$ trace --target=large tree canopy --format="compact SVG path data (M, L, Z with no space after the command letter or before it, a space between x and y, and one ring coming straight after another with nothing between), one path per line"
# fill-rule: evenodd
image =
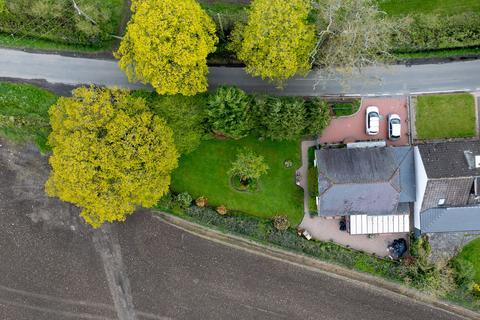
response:
M248 20L246 25L237 24L232 36L233 42L231 47L235 50L238 58L246 64L246 71L253 75L268 79L279 85L292 76L296 74L306 75L311 68L309 57L315 45L315 25L308 22L308 17L311 10L310 0L254 0L248 12Z
M312 56L316 65L328 71L338 69L349 72L370 65L387 60L390 56L389 52L392 44L392 36L395 32L398 25L393 19L388 19L385 13L380 11L373 0L318 0L317 17L318 37L316 46Z
M216 36L214 23L195 0L132 0L132 7L133 16L127 27L127 31L115 56L120 59L119 64L130 80L139 80L145 83L150 83L159 94L174 94L193 95L207 90L206 74L208 70L206 62L207 55L215 50L215 44L219 41Z
M106 221L124 221L127 215L132 213L137 205L151 207L168 191L170 180L170 172L177 167L178 155L173 142L173 133L163 120L149 111L143 99L131 97L127 91L92 88L80 88L75 90L71 98L62 97L49 110L52 132L49 137L49 143L53 149L53 153L49 160L53 170L46 184L46 190L49 196L55 196L65 201L70 202L82 208L81 216L93 227L97 227Z

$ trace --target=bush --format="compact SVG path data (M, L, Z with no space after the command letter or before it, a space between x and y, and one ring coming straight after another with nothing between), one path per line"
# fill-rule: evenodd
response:
M205 130L203 124L206 118L205 110L206 106L206 95L200 94L194 96L172 95L159 95L155 93L149 93L141 91L133 94L139 96L146 98L147 103L151 110L165 120L174 133L174 141L178 151L182 154L187 154L193 151L200 145L202 138L205 134Z
M475 283L473 286L472 290L473 294L477 296L478 297L480 297L480 283Z
M455 281L459 287L468 290L472 290L474 284L475 274L475 270L473 264L468 260L458 258L460 259L454 259L451 261L451 265L454 270L454 275Z
M174 198L171 193L172 192L168 192L160 199L157 205L157 207L159 207L163 209L169 210L173 208L175 204L174 202Z
M305 130L305 134L312 135L320 135L326 127L330 124L331 118L330 109L326 101L316 98L311 100L306 102L305 104L307 112L307 121L308 123Z
M287 216L285 215L277 215L273 217L273 223L275 228L280 231L283 231L288 229L290 225L290 223Z
M203 207L207 206L208 202L208 199L205 197L202 196L198 198L195 201L196 205L199 207Z
M187 192L181 192L183 193L179 193L175 198L175 202L180 206L178 207L185 209L189 207L190 207L191 204L193 199L192 200L192 196Z
M398 51L416 51L455 48L474 46L480 45L480 18L480 14L472 12L466 12L466 13L449 16L430 14L416 14L406 19L407 27L401 30L392 38Z
M307 116L304 99L295 97L278 97L271 96L267 97L257 97L256 116L259 122L257 127L260 135L273 140L294 140L299 138L304 132L307 125Z
M221 215L223 216L227 214L228 210L227 210L226 206L222 205L220 207L219 205L216 209L216 212Z
M219 87L214 94L211 95L207 103L207 111L208 121L214 132L221 134L233 139L239 139L248 135L253 127L252 123L251 114L253 99L243 91L235 87Z

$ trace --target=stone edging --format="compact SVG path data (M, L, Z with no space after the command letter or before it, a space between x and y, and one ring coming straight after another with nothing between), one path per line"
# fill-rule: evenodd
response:
M352 281L359 285L365 285L384 294L391 294L405 298L420 303L469 319L480 319L480 314L465 308L443 301L437 299L405 286L363 273L348 269L344 267L329 263L297 253L290 252L279 248L263 244L241 237L220 232L163 212L155 211L155 216L165 222L169 224L192 234L209 240L270 258L299 266L314 271L328 274L330 276Z

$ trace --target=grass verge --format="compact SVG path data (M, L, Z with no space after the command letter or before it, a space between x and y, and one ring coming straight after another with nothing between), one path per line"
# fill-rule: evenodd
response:
M54 94L46 90L31 85L23 84L0 83L0 135L13 141L19 142L34 141L42 152L48 151L47 139L50 132L48 110L51 105L55 103L58 97Z
M465 94L453 94L431 95L417 97L416 112L416 121L417 139L425 139L458 138L471 137L476 134L476 122L474 98L471 94L463 93Z

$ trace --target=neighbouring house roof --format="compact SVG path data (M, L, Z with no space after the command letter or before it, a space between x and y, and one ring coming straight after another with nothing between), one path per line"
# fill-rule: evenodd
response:
M467 206L470 196L470 190L471 190L474 178L472 177L459 177L457 178L449 178L428 180L423 199L421 211L426 210L430 208L437 207L441 198L444 202L443 206L448 207L452 207Z
M420 215L421 225L421 233L447 232L462 232L480 230L480 206L473 206L471 207L432 208L425 211Z
M334 149L322 149L316 151L319 188L319 216L332 216L357 214L380 215L393 214L397 212L399 202L411 202L415 200L415 184L413 151L412 147L380 147L382 148Z
M459 177L465 177L480 176L480 168L475 169L470 165L464 152L470 153L472 158L471 161L474 161L473 157L476 155L480 155L480 141L450 141L448 142L444 142L430 143L418 146L427 175L429 179L435 179Z

